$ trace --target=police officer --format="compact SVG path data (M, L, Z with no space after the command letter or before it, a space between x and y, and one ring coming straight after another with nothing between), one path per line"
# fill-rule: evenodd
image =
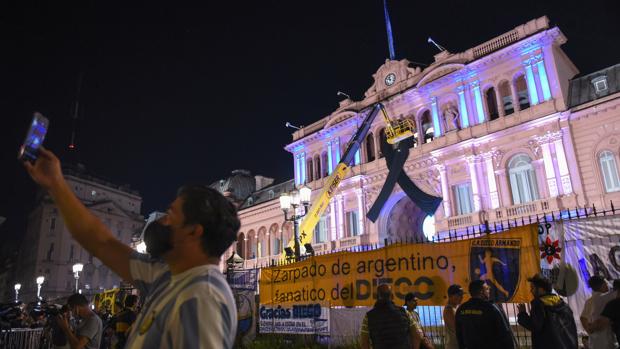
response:
M460 306L457 311L456 318L456 333L460 349L515 349L512 333L507 320L500 310L494 304L489 301L490 293L490 287L482 280L474 280L469 285L469 291L471 298Z

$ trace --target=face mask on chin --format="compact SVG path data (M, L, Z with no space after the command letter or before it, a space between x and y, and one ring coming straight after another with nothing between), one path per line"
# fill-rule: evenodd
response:
M144 241L146 245L146 250L153 258L160 259L162 258L164 254L172 249L172 245L171 241L172 237L172 229L168 226L161 224L159 220L149 223L144 232Z

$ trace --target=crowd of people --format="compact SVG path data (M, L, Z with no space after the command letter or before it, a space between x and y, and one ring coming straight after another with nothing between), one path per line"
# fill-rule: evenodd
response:
M460 285L451 285L447 290L448 301L443 311L446 349L511 349L519 347L508 318L502 307L490 300L490 287L485 280L474 280L468 286L469 300L462 304L465 292ZM390 285L382 284L377 287L377 301L372 309L364 317L361 330L361 343L363 349L373 348L406 349L434 349L434 343L425 333L416 310L418 300L413 293L406 294L404 307L396 306L393 301L394 296ZM530 303L529 310L525 304L518 304L517 324L531 332L532 349L575 349L579 347L577 328L572 311L563 298L554 292L551 281L538 274L528 279L533 299ZM620 281L616 279L610 292L606 280L599 276L593 276L588 282L594 293L586 303L580 319L583 326L589 335L582 344L587 349L616 349L616 340L620 343Z
M115 314L111 313L109 307L105 307L98 310L94 309L85 296L81 294L75 294L68 297L65 305L36 302L27 305L23 303L15 303L10 307L6 307L5 312L1 314L3 319L2 326L7 329L40 328L45 329L42 336L44 341L51 342L51 347L55 349L83 348L94 349L120 349L125 347L126 340L138 312L138 297L134 295L127 295L122 306L122 310Z

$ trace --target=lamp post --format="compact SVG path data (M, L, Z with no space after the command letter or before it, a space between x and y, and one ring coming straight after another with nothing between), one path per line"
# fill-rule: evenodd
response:
M37 297L38 301L40 301L42 300L41 295L40 296L41 290L42 284L43 284L45 280L44 276L40 276L36 278L37 290Z
M303 218L307 213L311 195L311 189L302 185L298 190L296 189L288 193L285 193L280 196L280 204L285 216L285 221L293 222L294 228L294 251L295 261L299 261L301 256L299 236L299 219ZM298 214L297 208L303 205L303 212Z
M16 303L19 302L19 291L21 288L21 284L18 283L14 285L15 295L15 301Z
M81 263L77 263L72 266L73 271L75 280L75 292L78 293L79 291L79 274L83 269L83 264Z

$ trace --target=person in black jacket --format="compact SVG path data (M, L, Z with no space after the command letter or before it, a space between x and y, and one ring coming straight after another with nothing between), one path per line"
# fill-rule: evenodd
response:
M396 306L393 302L393 295L390 284L380 284L377 289L377 301L372 309L365 316L362 323L361 334L361 349L368 349L372 346L373 349L420 349L420 339L414 323L412 319L404 308Z
M532 349L546 349L550 348L559 349L578 349L578 343L577 330L572 311L559 295L552 294L552 285L550 280L537 274L528 280L530 283L530 289L534 297L531 303L531 307L530 314L527 313L525 304L518 304L518 323L532 332Z
M514 342L512 333L507 320L499 308L489 301L490 293L490 287L484 280L474 280L469 285L469 291L471 298L459 307L456 314L456 334L460 349L514 349Z

